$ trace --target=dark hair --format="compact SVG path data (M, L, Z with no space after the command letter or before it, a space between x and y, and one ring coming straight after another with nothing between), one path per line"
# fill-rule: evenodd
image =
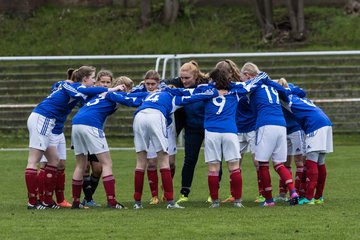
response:
M68 68L67 73L67 79L70 80L73 72L75 70L72 68Z
M210 79L212 79L215 84L216 89L221 90L229 90L229 87L231 83L231 81L227 76L226 72L223 70L218 69L216 68L211 71L209 75Z

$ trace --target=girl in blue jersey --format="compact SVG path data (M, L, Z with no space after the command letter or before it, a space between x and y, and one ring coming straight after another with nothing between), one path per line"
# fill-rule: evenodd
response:
M67 81L61 82L56 90L54 91L37 106L30 115L27 122L29 133L29 152L28 163L25 172L25 177L28 194L28 209L59 208L53 201L52 196L56 183L55 178L58 160L56 147L51 144L55 141L52 132L56 124L65 122L66 117L79 102L85 102L89 96L93 96L99 93L108 91L105 87L93 87L95 74L95 67L83 66L73 71L71 82ZM36 177L37 173L36 168L43 154L47 157L48 163L45 169L45 197L42 205L36 204L36 193L37 185ZM108 90L111 91L116 91L118 88Z
M313 103L309 100L293 94L288 96L288 103L282 101L282 105L292 116L305 132L306 170L306 176L307 180L305 198L300 199L299 204L324 204L323 194L327 173L325 163L325 154L333 151L332 128L332 123L325 113ZM316 191L314 196L315 189Z
M205 101L205 116L204 120L205 136L205 161L208 165L208 183L210 194L212 201L211 208L216 208L220 206L218 194L219 182L219 173L222 157L227 163L230 176L230 186L232 195L234 198L234 207L243 207L241 202L242 192L242 178L239 161L241 157L240 152L240 147L237 135L238 130L235 122L237 104L241 97L249 92L251 88L244 88L245 84L238 83L237 85L231 84L231 79L225 71L219 69L215 69L210 74L210 80L214 82L215 87L219 92L219 96L210 100Z
M258 162L254 160L255 137L255 130L256 114L254 114L249 104L249 94L240 98L236 111L236 123L238 131L238 135L240 146L241 160L245 152L250 152L252 155L253 162L257 172L257 178L259 195L255 201L256 202L261 202L266 201L262 195L263 190L259 176L259 170ZM242 79L240 71L235 63L231 60L225 60L217 63L216 68L224 70L232 82L245 81L247 80ZM231 195L226 199L221 202L232 202L236 199ZM240 170L242 161L240 160Z
M104 132L104 124L107 117L115 112L120 104L132 107L138 107L142 102L143 97L133 97L118 93L109 93L99 94L84 105L72 119L72 141L74 145L74 150L76 157L76 165L73 176L72 183L73 203L72 208L75 209L82 208L80 202L80 198L83 180L83 175L86 168L88 154L95 154L97 158L100 162L102 167L102 178L107 200L107 205L109 208L122 209L125 207L115 199L115 179L112 170L112 161ZM124 85L119 85L123 89L124 89Z
M300 126L293 118L290 113L283 108L283 113L286 121L287 137L287 161L283 164L292 176L292 166L293 159L296 165L295 184L295 188L299 196L303 195L300 191L300 185L302 177L304 170L304 158L305 154L304 149L304 133ZM279 195L280 196L276 197L276 201L286 201L289 199L286 197L287 191L287 187L284 181L281 178L279 181ZM281 78L274 81L287 88L294 91L296 87L291 84L287 84L286 78ZM302 89L301 96L306 96L306 92Z
M158 189L157 156L156 152L152 143L150 142L149 150L147 153L147 160L148 158L147 167L147 175L151 193L152 197L149 203L150 205L154 205L159 204L160 201L158 197ZM162 88L166 87L165 83L160 82L160 76L158 72L154 70L150 70L145 73L144 79L141 85L135 88L133 92L148 92L149 94L153 92L158 91ZM170 166L171 176L173 178L175 171L175 156L177 151L176 144L176 136L174 122L171 122L167 128L168 141L169 147L169 162ZM166 200L164 194L162 198L165 202Z
M53 145L56 147L59 160L57 168L56 181L55 192L57 205L61 207L71 207L71 204L66 200L64 195L65 187L65 174L66 152L66 143L65 136L63 132L64 125L66 118L64 115L63 121L57 121L55 126L52 132L54 135L54 141L52 141ZM45 168L48 161L44 155L43 155L40 161L40 168L38 172L38 196L40 201L43 202L45 194ZM67 70L67 79L71 79L71 76L74 70L72 67ZM52 85L52 91L56 91L59 85L61 85L62 81L60 81Z
M274 168L287 185L290 192L291 204L297 204L298 198L293 182L292 177L283 164L286 160L286 123L282 111L280 103L279 94L273 86L269 86L270 82L268 76L264 73L259 71L258 67L254 64L249 62L244 64L241 71L245 78L250 79L261 79L268 84L262 84L253 91L250 96L250 105L257 115L256 124L255 160L259 162L259 172L261 183L264 189L263 195L266 200L261 206L270 207L275 205L272 195L272 189L269 168L269 158L271 157L274 164Z
M173 187L169 163L168 147L167 128L171 122L171 116L174 111L181 106L201 99L211 98L213 96L218 93L212 91L197 94L191 97L186 97L174 96L170 93L166 91L158 91L152 93L146 97L143 104L136 111L133 125L135 149L137 154L137 162L135 170L135 189L134 198L135 202L134 207L136 210L142 208L141 200L143 188L144 173L147 163L147 153L149 150L149 144L152 143L157 154L157 159L159 163L163 189L164 189L164 195L168 203L167 208L183 208L173 201Z
M88 160L87 167L84 174L83 188L84 196L82 203L83 206L92 207L98 207L101 206L94 201L93 196L96 190L101 176L102 168L101 164L97 158L95 154L88 154ZM106 88L110 88L113 83L113 73L108 70L101 70L96 74L96 79L95 86L101 86ZM91 169L91 174L89 173ZM118 84L113 86L120 85Z

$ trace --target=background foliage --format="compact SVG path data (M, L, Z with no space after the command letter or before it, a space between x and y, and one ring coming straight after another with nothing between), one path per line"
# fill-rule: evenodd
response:
M147 54L180 53L248 52L257 51L329 50L351 50L359 48L358 40L360 37L359 16L345 15L341 7L305 7L305 14L308 39L304 42L288 42L286 37L278 39L265 43L261 40L261 34L256 19L254 8L244 6L202 7L188 6L181 11L178 19L173 26L164 26L159 23L158 19L162 6L154 4L152 19L153 23L149 28L140 29L139 21L140 9L125 9L120 7L86 8L77 7L67 8L42 7L35 12L35 16L26 20L3 14L0 19L0 55L5 56L28 55L87 55L110 54ZM280 29L288 23L286 8L274 8L274 19Z

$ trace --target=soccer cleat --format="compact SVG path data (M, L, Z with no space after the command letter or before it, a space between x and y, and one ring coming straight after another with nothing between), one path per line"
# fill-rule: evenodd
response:
M227 198L222 201L221 202L221 203L234 202L235 200L235 198L231 195L230 194Z
M324 204L324 200L323 197L318 198L320 199L315 199L314 202L316 204Z
M259 195L255 200L254 202L258 203L262 203L265 202L266 199L261 195Z
M314 205L315 203L314 199L308 200L307 198L303 198L299 200L298 203L300 205Z
M160 201L158 197L157 196L153 196L155 197L152 197L149 203L151 205L156 205L160 203Z
M115 205L112 205L108 204L107 206L108 208L119 209L127 209L127 207L126 207L120 203L118 202L117 201Z
M50 204L45 204L43 201L42 204L45 208L46 209L60 209L60 206L59 206L54 202Z
M101 207L101 205L97 203L92 199L91 201L88 201L85 199L84 198L81 204L84 206L89 207Z
M34 205L33 205L29 203L27 205L27 209L30 210L44 210L47 208L41 204L38 204L38 203Z
M211 196L209 196L206 201L206 203L212 203L213 202Z
M178 203L170 203L167 205L167 209L183 209L184 207L179 205Z
M189 201L189 198L187 196L183 195L181 195L181 196L176 202L176 203L180 203Z
M274 207L275 206L275 202L274 201L266 202L267 201L264 202L259 206L264 207Z
M220 203L219 200L216 200L212 201L212 202L209 208L219 208L220 207Z
M245 208L245 206L240 202L234 202L234 207L237 208Z
M274 201L275 199L275 202L286 202L290 200L285 196L281 195L277 195L279 196L275 197Z
M291 206L293 206L299 204L299 197L297 193L295 192L291 194L289 202Z
M133 207L135 209L143 209L143 207L141 203L142 202L136 202Z
M72 204L71 204L64 199L61 203L57 203L58 206L63 207L69 208L72 207Z
M78 203L80 204L75 204L73 203L71 207L71 209L88 209L89 207L82 205L84 204Z

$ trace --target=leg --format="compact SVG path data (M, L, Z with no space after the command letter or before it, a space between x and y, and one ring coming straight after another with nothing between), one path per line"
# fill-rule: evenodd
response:
M162 181L162 185L164 189L164 195L167 200L169 203L173 202L173 186L170 169L169 160L169 156L166 152L160 151L158 152L157 153L157 158L158 158L161 175Z
M57 179L56 181L57 171L57 167L59 163L58 155L57 150L55 146L49 146L45 152L46 153L44 153L48 161L48 162L45 168L45 190L44 203L47 205L51 205L54 203L53 198L53 193L56 187Z
M305 198L309 201L311 201L314 196L314 192L316 188L318 181L318 175L319 177L318 169L318 165L319 153L317 152L312 152L307 154L306 166L307 172L306 171L307 180Z
M90 161L87 161L85 172L83 178L84 179L83 184L84 199L87 201L85 202L90 202L92 199L92 192L91 181L90 172L91 166ZM88 160L90 158L89 154L88 156Z
M117 203L115 196L115 179L113 175L112 168L112 160L110 154L110 152L104 152L102 153L96 154L96 156L101 164L102 168L102 173L103 183L107 199L108 206L110 207L114 207L118 204Z
M87 160L87 156L83 154L78 154L80 155L76 155L76 163L75 168L72 179L72 190L73 202L73 206L71 207L75 208L79 206L80 202L81 191L83 183L83 176L86 168Z
M323 201L322 196L323 198L323 193L325 185L327 174L327 172L325 162L325 153L321 153L319 156L318 167L318 180L316 188L315 200L319 202L317 203L322 203L318 200Z
M232 196L235 198L235 202L241 202L242 194L242 178L241 171L239 163L239 160L235 160L233 161L229 161L227 162L228 168L230 175L230 184L232 192Z
M269 162L259 162L259 170L260 180L264 189L264 193L263 196L265 197L266 201L265 200L265 205L273 206L272 190L270 173L269 170Z
M212 201L212 207L219 207L219 199L218 195L219 185L219 175L220 165L220 161L214 161L208 163L208 185L210 194Z
M37 172L37 166L43 154L43 151L37 149L31 148L29 148L29 152L26 169L25 170L25 179L28 195L28 204L32 205L32 206L36 205L37 197L36 195L38 187Z
M204 131L198 132L193 132L189 130L185 132L185 151L184 164L182 170L182 187L180 193L186 197L189 195L192 182L194 174L195 167L198 160L199 153L204 137Z
M300 195L300 188L302 176L304 171L303 156L301 155L296 155L294 156L296 167L295 185L295 188L298 194Z
M65 199L64 193L65 189L65 164L66 160L62 159L60 159L57 169L57 174L55 191L57 202L60 206L65 207L71 207L71 206Z
M157 164L157 158L152 158L147 160L147 172L148 180L152 197L158 197L158 183Z
M143 188L144 178L144 173L147 163L147 153L144 151L140 151L142 152L137 152L137 161L135 170L134 185L135 189L134 192L134 198L136 204L137 202L141 204L141 200Z

